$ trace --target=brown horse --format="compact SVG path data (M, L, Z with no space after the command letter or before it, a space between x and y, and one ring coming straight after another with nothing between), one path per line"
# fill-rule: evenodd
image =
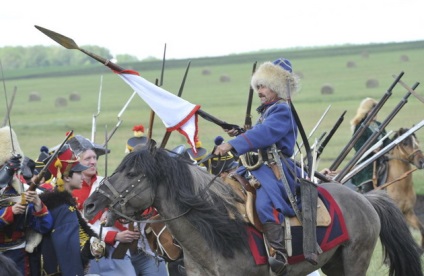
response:
M421 245L424 249L424 225L420 221L414 212L414 208L416 201L416 193L414 189L412 172L415 170L412 166L413 165L418 169L424 169L424 156L419 143L414 133L412 134L392 149L388 155L388 172L386 184L388 186L383 185L386 189L389 195L396 203L403 213L408 224L413 228L420 231L422 239L421 240ZM393 138L395 139L409 130L402 128L397 131Z

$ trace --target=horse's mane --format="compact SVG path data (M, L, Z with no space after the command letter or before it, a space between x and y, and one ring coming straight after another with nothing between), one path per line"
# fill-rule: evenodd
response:
M413 146L414 139L417 142L415 133L412 133L411 135L404 139L402 143L407 146ZM405 133L410 129L406 128L400 128L399 130L394 133L392 140L394 140Z
M222 181L195 165L185 158L178 156L171 157L167 150L159 148L150 148L146 147L132 152L126 156L115 171L120 172L131 169L131 174L138 175L144 174L149 182L157 192L158 185L162 185L166 186L165 195L159 195L169 202L174 204L180 213L190 210L184 217L198 230L200 234L207 242L210 248L215 250L227 257L232 257L237 249L242 249L246 248L246 227L240 214L235 206L237 197L230 187ZM231 213L234 217L229 217Z

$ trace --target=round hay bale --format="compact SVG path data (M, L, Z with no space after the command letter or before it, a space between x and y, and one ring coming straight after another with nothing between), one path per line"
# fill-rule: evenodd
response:
M332 85L328 84L324 84L321 88L321 94L324 95L330 95L334 93L334 89Z
M68 103L66 98L62 97L58 97L57 99L56 97L55 103L55 107L63 107L67 106Z
M401 54L400 61L404 62L408 62L409 61L409 57L406 55L402 55Z
M380 85L379 84L378 80L374 79L368 79L366 83L366 88L376 88Z
M355 68L356 67L356 63L353 61L348 61L346 65L348 69L349 68Z
M41 95L37 92L31 92L29 95L29 101L32 102L37 101L41 101Z
M364 58L369 58L369 52L368 51L364 51L361 53L361 57Z
M211 73L212 72L208 69L203 69L202 71L202 75L210 75Z
M231 80L231 78L227 75L221 75L220 78L220 82L230 82Z
M72 101L80 101L81 99L81 97L79 93L77 92L72 92L69 96L69 100Z

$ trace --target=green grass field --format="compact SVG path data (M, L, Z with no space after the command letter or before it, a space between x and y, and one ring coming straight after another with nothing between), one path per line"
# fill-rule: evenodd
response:
M294 103L308 135L328 106L332 105L322 122L310 139L311 144L324 132L328 132L345 109L347 111L344 121L323 152L319 165L320 169L330 166L351 137L349 121L355 113L359 102L366 97L372 97L378 100L382 98L394 80L392 76L404 72L402 80L410 86L421 81L424 58L424 50L397 47L393 50L373 48L366 56L360 47L346 46L344 51L337 50L317 51L317 58L313 54L313 50L290 51L288 57L284 51L271 53L243 55L243 59L237 56L230 56L227 61L223 58L196 59L192 61L182 97L190 102L201 105L203 110L227 122L243 125L245 116L248 92L253 61L260 63L282 56L289 58L293 62L294 71L301 75L301 89L294 97ZM17 92L11 114L11 123L17 134L24 153L35 159L42 144L51 147L61 143L67 131L74 129L74 133L91 138L93 116L97 111L101 77L103 77L101 104L101 111L97 118L95 142L101 144L105 141L105 132L111 132L118 122L118 115L132 93L132 89L107 68L99 63L98 67L81 68L78 75L78 68L62 68L22 71L23 78L19 78L19 72L14 71L9 73L14 78L8 79L8 71L4 71L6 90L10 99L13 90L16 85ZM108 172L114 169L123 157L126 140L131 137L133 125L142 123L147 130L151 109L136 95L120 118L122 123L107 146L112 150L108 158ZM408 102L387 127L387 130L397 130L401 127L409 127L423 119L423 103L410 95ZM163 88L177 94L189 60L172 60L166 63ZM228 138L221 128L199 117L199 135L204 147L212 151L214 138L218 135ZM380 121L386 118L407 92L398 83L393 90L391 96L377 115ZM137 69L143 77L152 82L160 76L160 63L156 62L150 71L144 63L127 65ZM160 143L166 130L159 118L155 117L153 131L153 139ZM185 138L178 133L173 133L167 145L170 149L181 144L186 144ZM424 193L424 182L421 171L417 171L414 177L416 188L419 193ZM329 85L335 92L329 96L321 94L322 85ZM55 107L55 100L59 97L67 98L67 106ZM41 97L41 101L29 102L29 95L36 91ZM366 89L366 82L371 79L378 81L378 87ZM256 118L255 107L260 103L255 95L252 108L253 122ZM81 101L69 101L70 93L77 93L81 96ZM227 82L220 82L220 76L226 76L231 80ZM104 159L100 158L100 172L104 171ZM417 135L420 140L424 140L423 131L417 131ZM6 107L4 103L0 108L0 112L6 113ZM403 54L408 57L410 61L401 61ZM202 74L204 70L210 71L208 75ZM35 73L44 77L35 77L31 75ZM353 149L346 160L353 156ZM355 67L346 66L351 62ZM339 168L343 168L344 161Z
M291 59L295 72L302 76L301 83L302 88L295 96L293 100L308 135L327 107L332 106L314 134L310 137L310 144L323 133L329 131L344 110L347 111L344 121L323 152L319 165L319 169L330 166L352 136L349 121L354 115L359 102L366 97L372 97L378 100L382 98L394 80L392 76L404 72L402 80L410 86L423 80L424 51L422 47L417 49L400 45L389 49L372 45L367 48L351 46L321 50L317 49L282 51L267 53L255 53L237 56L197 59L192 60L190 69L182 97L190 102L201 105L203 110L227 122L243 126L253 61L263 62L281 57ZM18 136L24 154L34 159L38 156L41 145L52 147L61 143L65 137L65 133L70 130L89 138L91 138L93 114L97 113L100 80L103 76L101 104L101 111L97 118L95 142L101 144L105 142L105 132L110 132L118 123L118 115L133 92L119 77L100 64L96 67L31 69L20 72L12 71L4 71L6 89L9 100L15 85L18 89L11 114L11 124ZM121 117L122 123L107 146L112 151L108 158L108 175L123 159L126 142L132 135L132 126L142 123L147 129L151 112L149 107L136 95ZM410 127L424 118L423 104L411 95L407 103L391 122L386 129L395 131L402 127ZM166 63L163 88L177 94L189 60L171 60ZM214 138L218 135L228 138L220 127L199 118L199 136L205 148L212 151ZM400 85L396 85L391 96L378 114L378 120L383 121L407 92ZM142 63L121 66L138 70L144 78L152 82L160 76L160 61L149 65ZM153 139L160 143L165 133L165 129L160 119L155 117L153 129ZM368 275L385 275L388 271L380 267L381 258L375 258ZM414 175L415 187L418 193L424 194L424 180L422 171L416 171ZM166 147L170 149L181 144L186 144L185 139L178 133L173 133ZM322 85L329 85L335 90L332 95L321 95ZM59 97L67 98L67 106L55 107L55 100ZM378 87L366 89L366 83L370 78L378 81ZM99 174L105 173L105 158L99 158ZM40 101L29 101L30 94L36 92L42 97ZM257 117L254 109L260 102L254 97L252 111L253 123ZM79 93L81 101L69 101L70 93ZM416 133L419 141L424 141L424 133L422 129ZM6 106L3 100L0 109L0 114L6 114ZM229 76L230 82L220 82L220 76ZM353 154L353 150L340 167L340 169ZM410 61L400 60L405 54ZM208 70L211 74L203 75L203 70ZM348 68L348 61L356 65ZM422 88L418 86L417 91L421 95ZM368 51L369 55L364 55L364 49Z

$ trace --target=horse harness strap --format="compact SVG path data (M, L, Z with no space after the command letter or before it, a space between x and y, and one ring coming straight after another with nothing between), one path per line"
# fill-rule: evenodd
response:
M185 215L191 211L191 207L179 215L175 217L168 219L163 219L149 220L151 219L143 220L136 220L126 215L125 214L125 206L128 201L137 195L137 187L134 185L131 186L131 190L125 189L125 193L121 194L111 185L107 178L104 178L100 184L104 184L108 189L112 192L113 196L110 195L100 188L104 185L99 185L95 191L99 193L111 200L111 202L109 205L109 210L111 210L120 216L130 221L138 223L156 223L165 222L179 218ZM119 203L122 211L117 210L114 206ZM144 175L136 181L141 183L141 179L146 176ZM209 187L214 181L215 177L207 187Z

